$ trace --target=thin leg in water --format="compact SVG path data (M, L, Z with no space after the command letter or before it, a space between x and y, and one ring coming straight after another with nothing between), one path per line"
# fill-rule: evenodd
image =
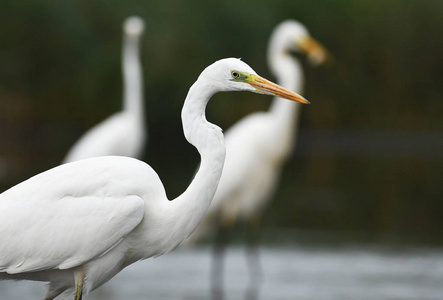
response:
M247 227L246 238L246 254L250 280L249 285L246 292L246 300L257 300L258 298L260 285L261 285L263 277L262 269L260 261L259 252L260 226L261 216L257 215L248 221Z
M211 292L212 300L224 300L224 291L223 293L224 286L223 282L224 264L224 257L226 248L229 238L230 226L226 226L220 222L221 226L217 229L214 243L212 256L211 275Z

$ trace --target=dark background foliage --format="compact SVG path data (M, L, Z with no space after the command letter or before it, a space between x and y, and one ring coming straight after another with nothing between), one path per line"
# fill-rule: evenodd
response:
M280 188L265 216L265 225L290 228L361 232L379 235L408 236L428 241L441 241L443 221L443 98L443 38L443 2L430 0L398 0L376 1L371 0L249 1L126 1L104 0L92 1L2 0L0 15L0 186L3 190L37 173L58 165L70 147L82 133L122 107L121 56L122 22L128 15L139 15L145 19L146 27L142 45L149 140L144 159L160 174L170 198L174 198L186 188L198 163L198 152L184 140L179 113L187 91L204 67L223 57L240 57L262 75L272 80L265 59L268 38L274 26L285 19L294 18L305 24L313 36L324 44L334 56L334 64L324 68L313 68L300 56L305 67L306 85L304 94L313 105L304 107L297 146L283 173ZM248 113L268 108L270 97L240 93L217 94L207 108L208 119L225 129Z

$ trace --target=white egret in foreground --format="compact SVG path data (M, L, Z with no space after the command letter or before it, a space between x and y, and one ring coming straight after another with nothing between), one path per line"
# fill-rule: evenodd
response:
M229 229L239 220L249 223L249 262L251 278L260 274L259 265L256 248L259 222L263 211L266 205L270 200L276 188L282 167L292 150L296 137L301 105L275 98L268 112L259 112L249 115L238 122L225 132L226 152L226 159L221 179L212 204L205 219L191 238L193 240L213 230L217 230L214 252L213 273L213 294L222 294L222 259L223 251ZM268 49L268 63L279 84L293 91L301 92L303 85L303 74L301 65L289 52L294 51L306 53L312 62L317 63L325 62L328 57L327 51L311 37L303 25L295 21L285 21L277 26L272 33ZM257 285L258 277L251 281ZM254 294L255 286L250 291ZM220 299L221 295L213 297Z
M85 133L74 145L70 150L64 159L63 163L69 162L91 157L111 155L116 155L140 158L145 144L146 134L144 117L142 68L139 57L139 44L141 36L144 30L144 24L143 20L137 17L131 17L126 19L123 26L124 32L124 40L122 60L124 87L124 104L123 111L117 113L111 116Z
M278 96L303 103L308 103L304 98L257 75L249 66L238 59L228 58L216 62L205 69L189 90L182 111L183 130L187 141L196 147L201 157L200 167L189 187L173 201L169 201L161 181L155 171L145 163L129 157L115 156L96 157L64 164L37 175L11 188L0 195L0 279L50 281L45 299L53 299L67 289L75 289L75 299L80 300L83 295L103 284L127 266L139 260L167 253L179 245L193 232L205 215L215 193L222 171L225 155L224 137L220 128L206 120L205 109L208 101L215 93L225 91L247 91Z

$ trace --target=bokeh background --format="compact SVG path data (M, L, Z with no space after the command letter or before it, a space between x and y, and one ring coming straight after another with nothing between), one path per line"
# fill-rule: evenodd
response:
M144 158L159 174L171 200L185 190L199 162L198 152L183 138L180 113L188 89L207 65L223 57L240 57L264 77L272 79L265 60L268 39L273 27L285 19L296 19L305 24L313 36L327 47L334 57L334 63L327 67L312 68L302 56L306 79L305 97L313 103L303 108L298 143L282 174L280 186L264 217L263 260L266 278L262 290L264 299L441 299L443 274L443 183L443 1L425 0L360 0L184 1L98 0L92 1L2 0L0 12L0 191L4 190L38 173L58 165L74 142L87 130L121 108L122 90L121 61L122 21L134 14L144 18L146 26L141 49L144 74L147 123L149 135ZM208 299L210 247L205 245L195 252L181 248L164 258L136 263L87 299ZM207 109L208 120L226 129L250 112L268 109L270 97L245 93L227 93L214 96ZM242 249L234 249L228 257L227 284L232 299L240 299L248 280ZM41 299L45 287L39 283L8 283L0 282L0 299Z
M283 20L293 18L305 24L315 38L324 44L334 56L334 63L327 67L312 68L302 56L307 81L304 96L313 103L303 109L298 143L291 158L285 167L280 187L264 218L264 228L294 229L345 234L373 239L411 240L426 243L441 243L443 239L443 83L443 2L430 0L397 0L375 1L371 0L249 1L126 1L104 0L90 1L2 0L0 12L0 185L2 191L35 174L58 165L72 144L87 130L121 108L122 91L121 60L122 22L129 15L138 15L145 19L146 28L142 43L147 121L149 135L144 160L158 172L171 199L180 194L187 186L198 164L199 154L184 139L181 126L180 111L188 89L207 65L223 57L240 57L263 76L272 79L266 64L267 41L274 26ZM227 93L214 96L207 109L208 120L226 129L248 113L269 108L270 97L245 93Z

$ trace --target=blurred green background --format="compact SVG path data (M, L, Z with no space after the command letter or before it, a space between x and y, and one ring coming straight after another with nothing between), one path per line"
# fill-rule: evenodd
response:
M145 19L146 28L142 43L147 120L149 136L144 158L159 174L171 199L180 194L187 186L198 164L198 153L183 137L180 118L181 107L188 89L207 65L223 57L240 57L264 77L274 80L268 70L266 60L267 42L273 27L283 20L291 18L303 22L314 37L325 45L335 57L334 64L326 68L311 68L302 56L306 78L305 96L312 104L303 108L298 144L285 168L279 190L265 216L264 226L270 227L361 233L373 236L407 237L426 242L442 242L443 214L443 38L443 1L425 0L357 0L201 1L125 1L105 0L93 1L3 0L0 11L0 185L3 190L35 174L57 165L81 134L122 107L121 58L122 22L127 16L138 15ZM250 112L267 109L271 97L242 93L227 93L214 96L207 109L207 119L225 129Z

